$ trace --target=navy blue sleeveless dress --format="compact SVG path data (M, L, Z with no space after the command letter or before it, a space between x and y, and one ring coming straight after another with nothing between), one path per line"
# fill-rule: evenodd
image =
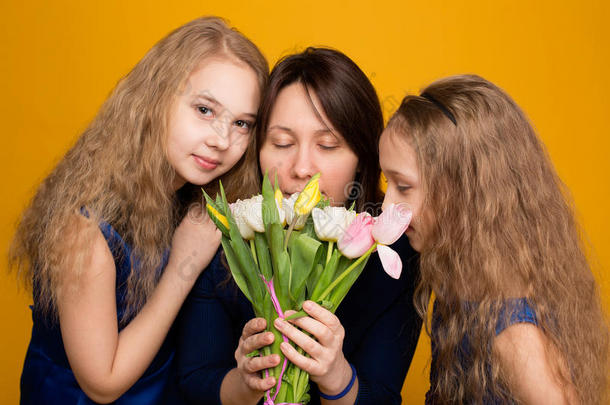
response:
M34 285L34 304L32 308L33 325L31 339L27 352L21 377L21 405L28 405L87 405L96 403L89 399L79 386L71 369L64 348L59 323L42 315L36 304L38 289ZM174 363L175 343L173 327L153 361L142 377L113 404L119 405L128 404L133 405L180 404L175 377ZM106 240L114 258L117 271L116 282L116 302L118 319L122 318L126 308L126 283L131 267L130 256L131 248L108 223L101 222L99 226ZM165 267L167 256L161 268Z
M502 305L498 319L495 326L495 334L496 336L513 324L522 323L529 323L534 325L538 325L538 320L533 306L529 304L526 298L514 298L505 300ZM435 386L438 378L436 345L435 342L438 335L440 326L435 302L435 307L433 311L431 330L431 346L432 356L430 378L431 387ZM459 360L464 367L468 367L471 362L470 354L470 348L468 336L465 336L462 340L458 353ZM495 396L491 392L487 392L483 399L483 405L499 405L503 403L500 399ZM426 405L435 405L439 403L431 389L426 395ZM472 305L466 302L464 305L467 310L471 310ZM472 401L467 401L466 404L475 403ZM488 370L489 374L492 371Z

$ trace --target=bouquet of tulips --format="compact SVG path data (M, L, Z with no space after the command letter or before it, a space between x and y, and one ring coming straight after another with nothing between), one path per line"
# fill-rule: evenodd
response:
M268 177L264 177L261 195L229 204L220 183L220 193L214 200L204 192L208 213L222 233L222 245L233 277L237 285L252 305L255 315L267 319L267 329L275 334L274 344L263 349L263 355L278 354L282 361L273 369L265 370L265 374L276 377L277 385L266 392L266 404L282 403L305 404L309 401L309 375L285 359L278 345L286 339L273 325L276 317L284 317L283 310L301 310L304 300L313 300L334 313L364 268L371 254L377 250L385 271L393 278L399 278L403 266L398 254L389 247L404 233L411 219L411 213L393 204L376 219L365 212L358 214L352 208L332 207L327 199L320 194L318 173L310 180L301 192L284 199L276 180L273 188ZM292 315L290 319L306 315L302 311ZM303 349L297 348L302 355Z

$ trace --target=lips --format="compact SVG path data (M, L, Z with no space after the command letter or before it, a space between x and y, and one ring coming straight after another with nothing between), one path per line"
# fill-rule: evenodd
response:
M220 161L213 159L197 155L193 155L195 161L198 165L204 169L208 170L212 170L216 168L220 163Z

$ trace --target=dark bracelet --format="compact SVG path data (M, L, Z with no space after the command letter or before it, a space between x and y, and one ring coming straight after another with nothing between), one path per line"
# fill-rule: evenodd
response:
M340 393L336 395L329 395L325 394L320 391L319 393L322 398L329 400L335 400L339 399L343 397L350 391L354 384L357 376L356 370L354 366L350 363L349 364L352 370L352 376L350 381L346 388Z

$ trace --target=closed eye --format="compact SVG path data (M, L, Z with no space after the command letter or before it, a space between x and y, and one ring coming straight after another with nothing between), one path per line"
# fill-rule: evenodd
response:
M338 146L336 145L324 145L320 144L319 147L323 150L333 150L338 148Z

